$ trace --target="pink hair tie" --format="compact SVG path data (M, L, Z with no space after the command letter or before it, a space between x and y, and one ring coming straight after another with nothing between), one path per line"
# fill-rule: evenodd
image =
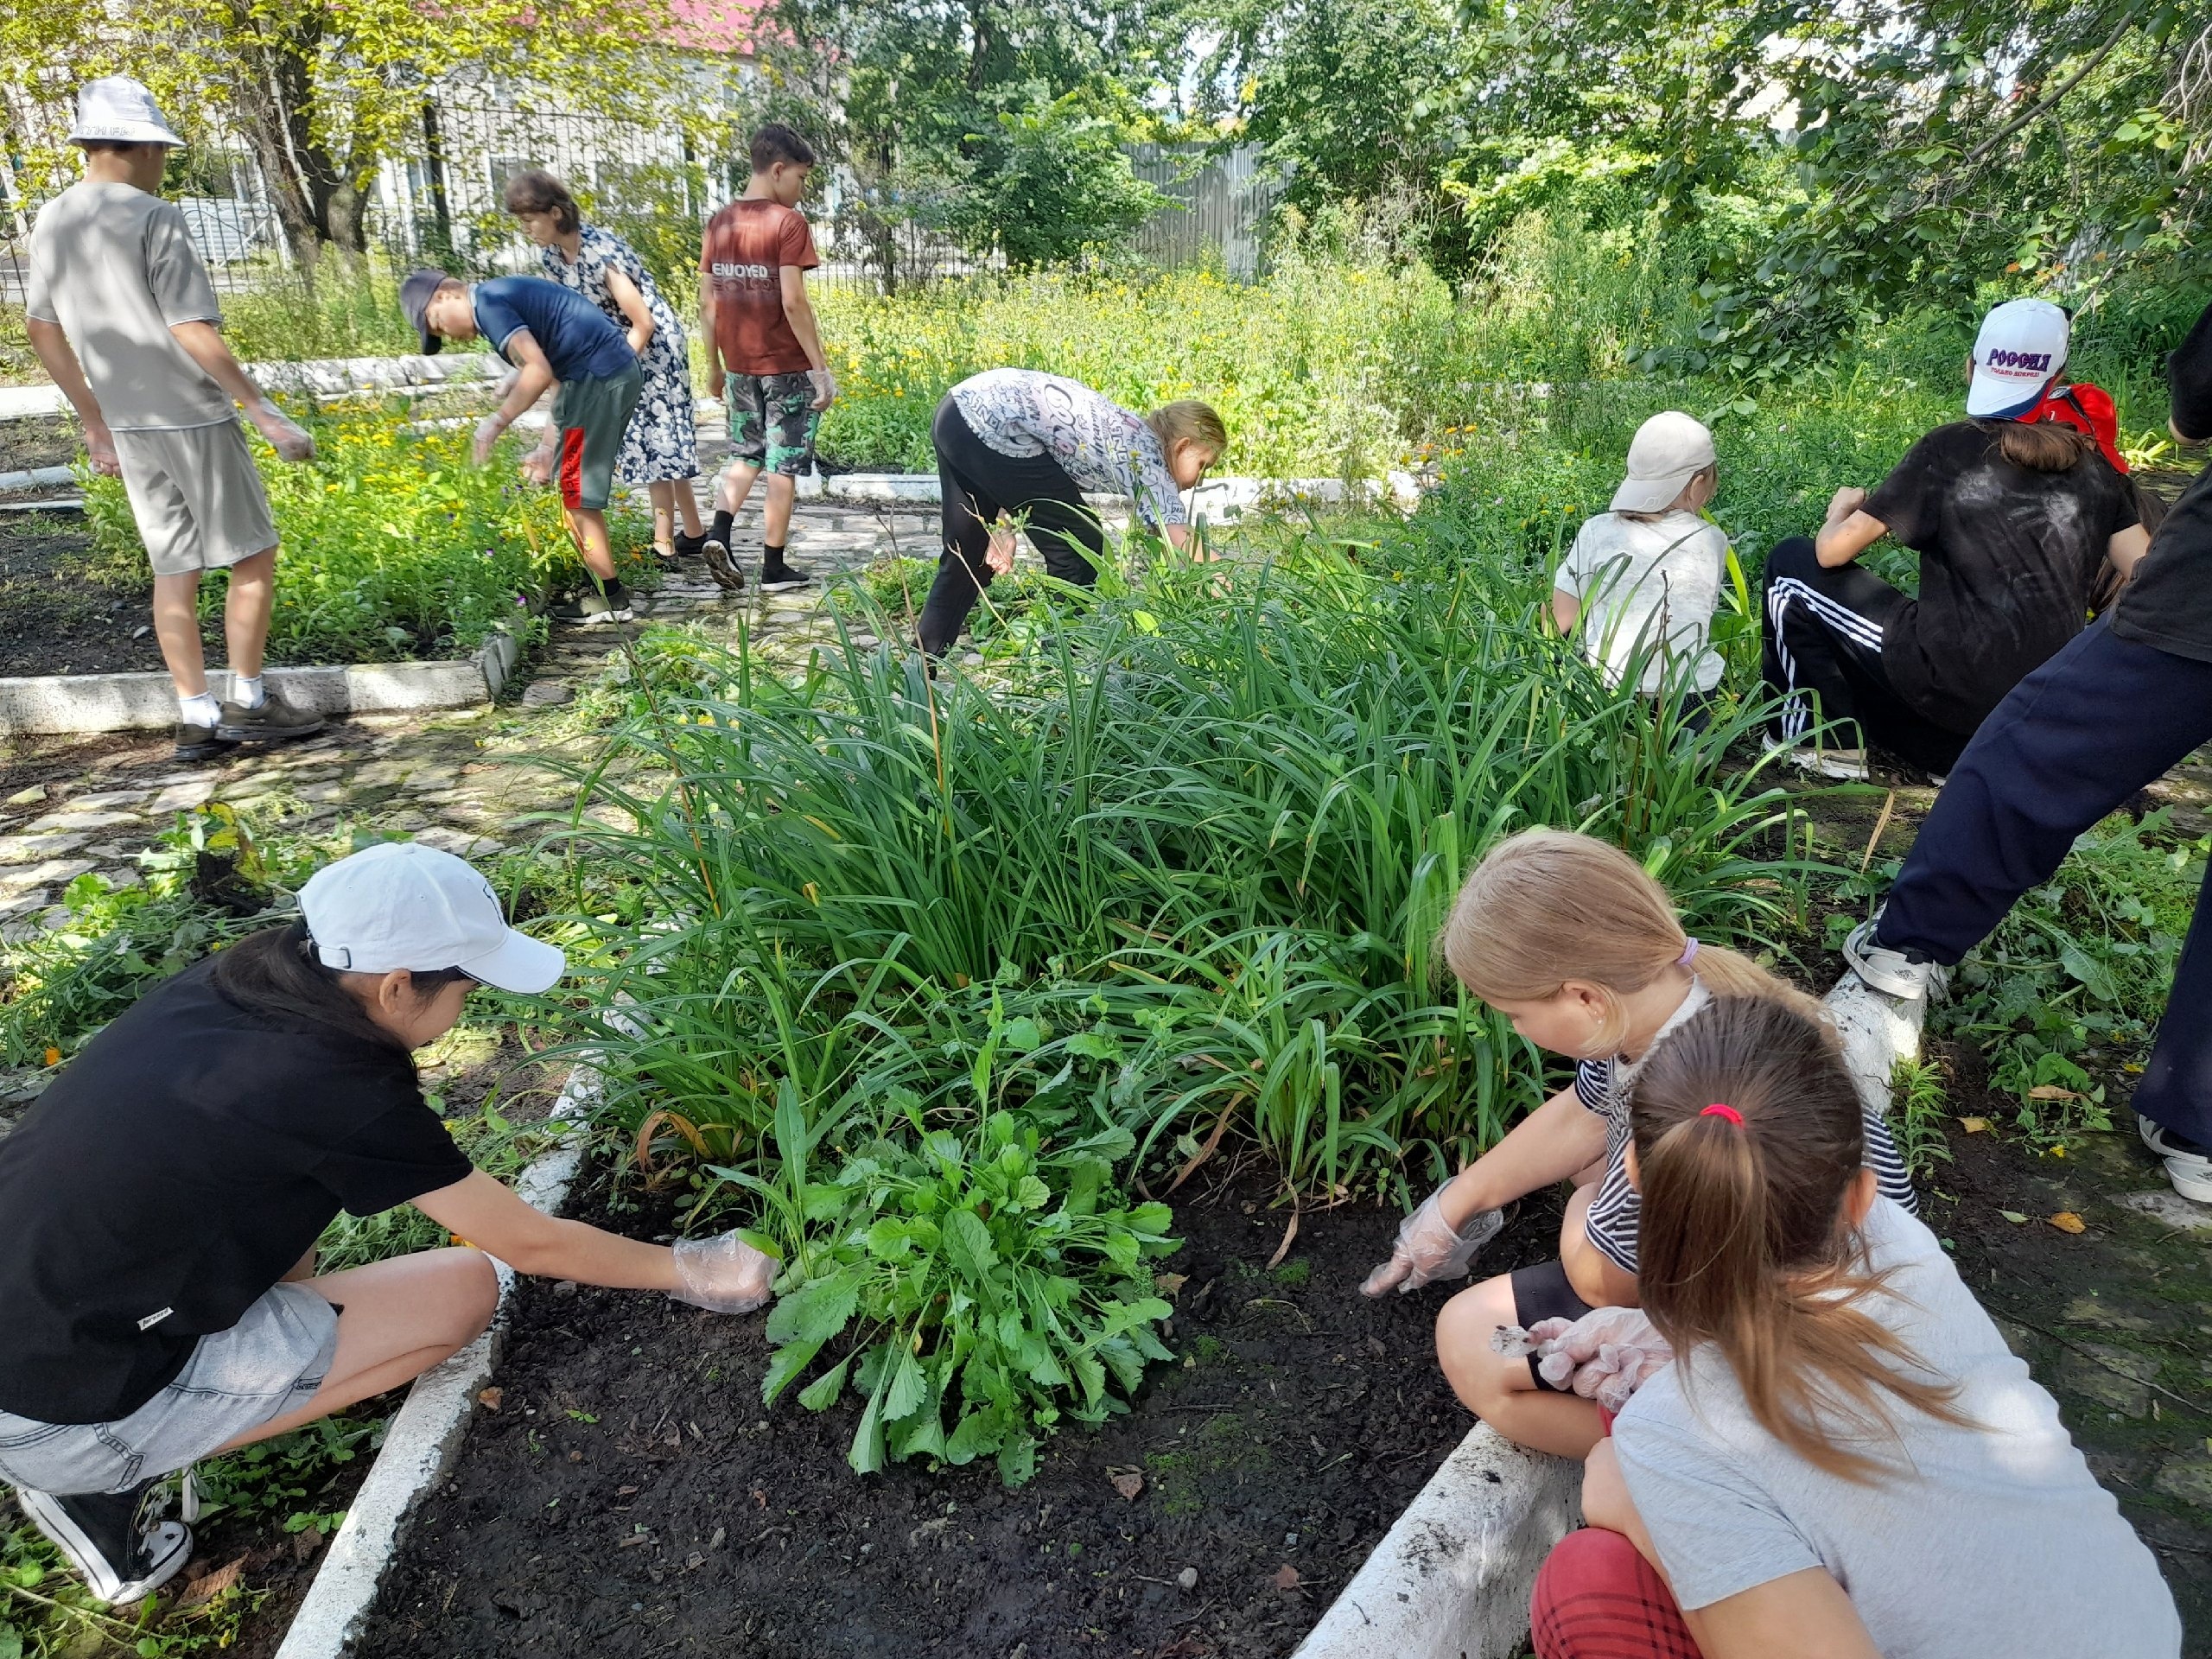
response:
M1688 967L1692 964L1699 950L1700 942L1694 936L1687 938L1685 945L1675 965Z
M1718 1103L1707 1105L1699 1116L1719 1116L1740 1128L1744 1121L1739 1112L1732 1106Z

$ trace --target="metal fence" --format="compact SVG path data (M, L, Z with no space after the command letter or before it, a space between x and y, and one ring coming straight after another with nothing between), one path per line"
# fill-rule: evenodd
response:
M433 261L488 273L536 269L536 255L504 211L502 192L514 172L534 166L556 172L586 200L594 218L626 236L662 270L690 269L704 219L742 189L748 168L741 149L701 154L677 123L660 126L440 95L423 100L418 145L378 168L363 219L365 238L396 266ZM1203 146L1139 145L1131 151L1135 170L1173 201L1135 233L1136 251L1161 264L1212 264L1239 280L1260 274L1266 226L1282 185L1250 145L1220 154ZM291 266L294 256L261 170L245 147L213 133L192 149L193 188L175 197L221 289L248 288ZM822 261L819 281L900 287L1000 265L914 222L886 225L867 213L849 177L829 168L810 212ZM22 303L28 235L38 206L52 191L14 171L0 143L0 302ZM54 141L66 129L67 111L18 97L9 99L8 119L22 139Z

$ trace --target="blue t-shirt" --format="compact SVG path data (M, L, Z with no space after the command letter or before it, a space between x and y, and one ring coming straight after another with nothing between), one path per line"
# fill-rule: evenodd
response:
M557 380L617 377L639 365L625 334L612 325L594 304L575 291L540 277L511 276L477 283L472 293L477 329L505 359L507 342L517 331L528 328L544 353Z

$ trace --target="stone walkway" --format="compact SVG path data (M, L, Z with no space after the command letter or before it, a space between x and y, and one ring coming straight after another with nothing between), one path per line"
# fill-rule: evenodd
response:
M137 856L184 810L219 800L238 810L253 828L320 835L347 822L362 830L398 833L468 856L488 856L528 832L519 820L570 801L572 786L543 762L588 758L595 747L589 721L570 705L601 677L621 648L616 629L559 629L498 707L345 720L315 740L193 764L173 760L166 733L124 733L99 739L24 741L0 759L0 937L62 923L61 895L71 880L92 871L118 885L137 880ZM791 536L791 559L820 580L811 588L772 595L723 593L695 561L666 570L656 592L639 595L640 620L690 625L715 638L735 639L741 620L756 645L795 665L809 646L835 639L826 601L833 581L894 551L916 556L934 547L934 514L876 513L803 503ZM758 517L740 519L737 555L750 582L758 581Z

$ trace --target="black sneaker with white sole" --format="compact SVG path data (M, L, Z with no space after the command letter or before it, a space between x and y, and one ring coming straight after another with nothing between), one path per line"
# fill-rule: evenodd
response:
M572 601L552 608L552 619L569 625L587 627L626 623L634 620L630 594L624 584L618 581L606 583L604 592L588 590Z
M18 1488L17 1499L26 1515L81 1575L93 1595L111 1605L120 1606L143 1600L172 1579L189 1561L193 1538L188 1527L177 1521L146 1519L148 1497L163 1485L167 1477L157 1477L120 1493L62 1496Z
M745 584L743 574L733 562L728 543L710 535L701 544L701 556L711 577L718 586L728 591L741 591Z
M763 564L759 589L765 594L781 592L810 585L815 580L810 574L786 563L780 563L772 565Z
M679 558L699 557L709 537L705 531L695 536L678 531L674 534L672 542L676 555Z

